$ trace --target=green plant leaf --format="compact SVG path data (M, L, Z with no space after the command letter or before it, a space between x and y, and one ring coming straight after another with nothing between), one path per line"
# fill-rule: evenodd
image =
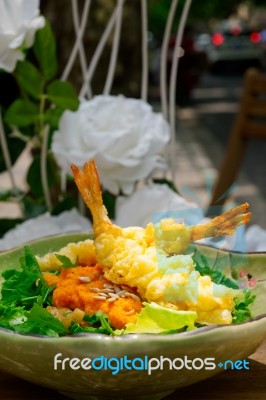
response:
M186 329L186 327L190 330L195 329L194 324L198 314L194 311L186 311L176 310L161 306L155 303L147 303L143 303L144 306L141 311L138 315L135 323L130 323L126 324L125 333L153 333L157 334L164 333L172 333L182 328Z
M21 324L17 324L13 326L14 330L22 334L35 334L46 335L56 337L66 334L68 332L63 323L56 318L44 308L39 305L35 303L30 311L25 313L27 320Z
M243 296L239 298L235 298L234 300L235 304L233 311L232 310L233 323L240 323L245 321L251 318L252 316L249 307L254 301L256 297L250 290L246 290Z
M36 217L41 214L42 214L47 211L47 208L43 201L43 199L37 199L39 200L33 199L27 195L22 199L22 203L24 210L24 214L27 219Z
M78 264L78 257L77 257L75 262L73 263L67 256L59 254L54 254L61 263L61 268L72 268L77 266Z
M15 74L17 81L23 90L34 98L38 100L42 92L43 82L43 80L42 76L36 67L31 63L27 61L19 61L16 68L15 73Z
M239 286L237 282L232 280L234 279L232 278L226 277L220 270L212 269L209 265L207 258L202 255L200 256L201 264L196 260L194 256L193 255L193 260L195 263L195 270L197 271L203 276L207 275L210 276L211 280L215 283L219 285L223 285L229 288L235 289L239 289Z
M36 57L39 63L41 70L46 81L49 81L54 78L57 72L57 68L56 43L54 35L50 25L47 19L45 26L41 29L37 31L33 48Z
M69 82L65 81L55 80L47 87L47 95L49 100L56 105L65 109L69 109L73 111L77 110L77 109L79 105L79 101L76 93L74 88Z
M44 115L44 121L49 124L52 128L57 129L58 127L59 121L64 111L64 109L58 108L51 108L46 111Z
M31 193L37 198L42 198L44 194L42 185L41 181L41 177L40 156L36 155L33 160L28 170L27 175L27 182L30 187ZM54 185L56 181L56 177L55 173L54 164L51 158L49 157L48 156L46 161L47 167L47 174L49 188L50 187Z
M25 246L24 249L24 256L20 259L21 269L20 271L14 269L5 271L1 274L5 280L2 286L1 293L1 300L2 304L7 305L23 306L27 309L29 309L36 303L43 305L51 305L51 296L48 295L53 291L53 287L47 284L39 267L37 260L29 247Z
M1 202L8 201L12 200L18 196L23 194L24 192L20 189L9 189L11 190L1 191L0 192L0 200Z
M39 117L38 107L33 103L29 101L19 99L15 101L11 104L11 105L6 112L5 117L5 121L10 125L15 125L20 127L27 126L33 124L34 124L38 121Z
M66 195L64 198L55 205L51 213L53 215L58 215L64 211L69 210L70 210L75 207L77 207L77 205L73 197Z
M108 318L107 315L100 311L99 311L92 315L86 314L85 315L83 319L83 320L89 324L89 326L82 326L77 323L72 323L71 327L70 328L70 332L71 334L75 334L84 332L91 333L99 333L111 335L114 335L114 331L111 326Z
M12 138L11 139L9 135L6 135L7 142L11 159L12 164L15 163L15 162L24 149L26 145L27 144L19 139ZM6 170L6 164L4 158L3 152L1 150L0 152L0 172L2 172Z

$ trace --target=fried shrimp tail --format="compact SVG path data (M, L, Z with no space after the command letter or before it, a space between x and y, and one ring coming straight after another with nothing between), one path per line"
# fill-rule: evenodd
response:
M246 212L249 207L249 203L244 203L244 204L237 206L226 212L214 218L208 223L196 225L196 226L191 228L192 233L191 238L192 241L198 240L209 237L214 237L227 235L231 235L235 232L236 228L242 224L245 224L249 221L251 214L250 212Z
M93 227L95 235L96 236L102 232L115 228L120 229L112 224L108 216L107 211L103 203L102 195L98 173L95 164L94 160L90 160L90 161L84 164L83 170L72 164L71 167L74 177L77 186L85 203L90 210L93 218Z
M178 223L172 218L161 220L160 223L155 226L155 235L156 245L167 253L170 254L181 254L185 252L191 242L210 237L216 237L228 235L232 235L240 224L245 224L249 221L251 214L250 212L246 212L249 207L249 203L246 203L235 207L219 216L215 217L208 222L207 222L193 226L188 226L183 223Z

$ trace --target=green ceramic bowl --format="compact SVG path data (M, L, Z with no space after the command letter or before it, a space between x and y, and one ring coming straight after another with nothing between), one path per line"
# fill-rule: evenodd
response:
M113 337L97 334L80 334L75 336L58 338L18 334L0 328L0 369L4 370L28 381L55 389L71 398L88 400L117 399L161 399L176 389L202 380L219 373L224 369L217 365L231 359L231 362L244 359L254 352L266 336L266 253L261 253L244 255L237 253L227 252L204 246L196 246L196 252L206 254L212 261L212 267L222 269L227 275L231 274L233 268L238 271L244 268L259 280L253 290L257 297L252 307L253 318L245 323L227 326L211 326L184 333L168 335L127 335L119 337ZM153 367L158 367L157 361L150 358L165 358L162 369L153 369L150 374L146 369L140 370L143 361L135 360L135 370L125 368L114 374L115 370L105 369L97 370L71 369L66 364L66 369L54 369L54 356L59 353L63 354L59 358L88 358L92 359L103 356L107 359L125 357L129 360L137 358L144 360L148 357ZM42 255L48 252L57 250L68 243L85 239L86 235L81 233L45 238L29 244L35 254ZM23 252L23 246L0 254L0 272L9 268L19 268L18 261ZM214 369L206 369L206 358L213 358L216 365ZM187 367L180 368L187 359ZM171 362L177 368L169 369ZM117 362L108 360L113 365Z

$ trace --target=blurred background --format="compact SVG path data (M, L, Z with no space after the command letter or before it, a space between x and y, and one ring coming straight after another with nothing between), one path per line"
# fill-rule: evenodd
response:
M177 111L177 132L176 169L175 182L180 192L187 198L195 201L201 206L207 207L219 169L223 160L243 89L243 76L248 67L256 67L265 73L266 67L266 4L264 0L226 0L220 1L203 0L192 2L182 43L183 53L179 63L176 93ZM122 30L122 35L114 84L112 93L122 93L129 96L139 97L141 77L141 55L140 2L137 0L125 1ZM257 223L266 229L266 141L256 139L249 141L237 178L232 200L238 202L249 201L253 214L252 223ZM159 73L161 44L171 0L148 0L149 58L149 101L160 110ZM61 59L60 65L64 66L69 52L68 47L74 32L65 0L54 2L43 0L42 5L44 14L49 18L58 37L58 48ZM92 2L90 29L86 29L85 42L88 53L92 52L115 4L115 0L100 0ZM93 83L93 93L101 93L110 55L111 43L102 58ZM176 31L180 17L178 9L168 50L168 68L170 72ZM82 76L74 69L72 75L72 80ZM58 13L66 23L58 24Z
M196 201L200 206L207 207L210 201L213 188L226 148L243 89L243 78L247 68L254 67L266 72L266 0L251 0L247 1L231 0L216 1L210 0L192 1L192 3L182 43L176 90L176 118L177 116L175 182L181 194L189 200ZM112 94L122 93L127 96L140 97L141 67L141 55L140 0L125 1L119 53ZM253 215L252 222L266 228L266 177L265 170L266 140L250 140L237 177L233 198L235 202L249 201ZM149 80L149 101L158 111L160 107L159 76L160 52L165 25L171 0L148 0ZM71 2L67 0L41 0L41 11L50 22L56 35L60 69L64 69L75 37L71 13ZM84 43L88 60L93 53L116 2L115 0L93 0L91 6L89 21L86 31ZM102 56L92 84L93 93L97 94L102 92L110 57L111 40ZM170 72L175 41L175 35L180 15L177 13L168 49L168 68ZM79 87L83 79L78 62L70 74L70 81ZM25 156L14 166L18 176L28 164ZM5 175L1 174L1 185L5 185ZM84 1L80 0L79 5L81 14ZM7 213L3 205L0 213Z

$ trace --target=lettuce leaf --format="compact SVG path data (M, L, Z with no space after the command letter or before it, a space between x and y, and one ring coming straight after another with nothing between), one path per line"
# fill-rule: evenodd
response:
M195 328L194 323L197 317L197 313L193 311L179 311L161 306L155 303L144 303L144 306L140 313L137 317L136 323L128 323L122 334L135 333L152 333L156 334L169 333L173 333L178 331L187 327L190 331ZM121 334L118 331L117 334Z
M240 323L245 321L251 318L252 316L249 307L254 301L256 297L250 290L245 290L243 296L239 298L235 298L234 300L235 304L233 311L232 310L233 323Z
M63 324L63 323L56 318L50 313L45 309L36 303L35 303L30 311L25 311L26 320L19 324L12 325L12 327L15 331L22 334L33 334L53 336L56 337L66 335L68 331Z
M46 282L40 269L36 258L29 247L25 246L24 249L24 257L20 258L21 271L11 270L4 271L2 274L5 280L2 286L1 293L1 303L4 305L11 305L19 307L25 307L28 311L36 302L40 305L52 305L52 292L54 287L48 285Z
M108 318L106 314L100 311L99 311L91 315L87 314L86 313L82 320L86 322L90 325L86 326L81 326L80 324L76 323L72 323L71 327L70 328L70 334L84 333L100 333L110 335L114 335L114 331L111 326Z
M237 281L234 280L225 276L220 270L212 269L209 265L207 258L205 256L201 255L200 257L202 264L199 264L197 260L193 257L193 261L195 262L195 270L197 271L203 276L207 275L210 276L211 280L218 285L223 285L233 289L239 289L239 285L238 285Z

